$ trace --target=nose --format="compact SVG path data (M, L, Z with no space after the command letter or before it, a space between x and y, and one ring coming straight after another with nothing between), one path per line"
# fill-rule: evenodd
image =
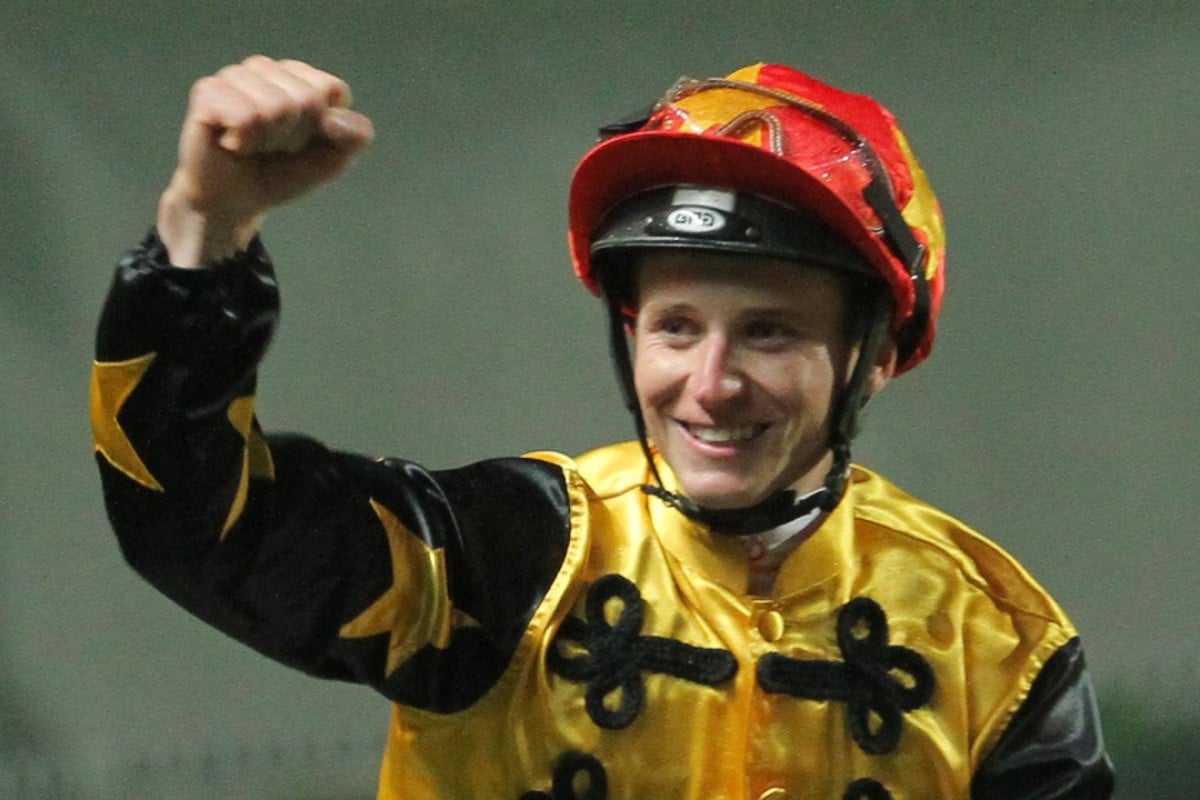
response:
M710 407L731 401L742 395L746 387L746 378L737 365L735 355L724 337L712 336L705 340L696 352L697 361L691 376L691 387L693 398L703 406Z

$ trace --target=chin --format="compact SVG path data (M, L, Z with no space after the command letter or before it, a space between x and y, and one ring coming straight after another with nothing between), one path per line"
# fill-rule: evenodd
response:
M790 489L802 496L823 486L824 474L829 470L825 464L819 464L817 468L807 471L802 479L794 480L779 476L773 480L747 480L747 476L740 476L702 473L683 476L677 475L678 485L683 494L702 507L718 510L731 510L751 507L768 499L781 490Z

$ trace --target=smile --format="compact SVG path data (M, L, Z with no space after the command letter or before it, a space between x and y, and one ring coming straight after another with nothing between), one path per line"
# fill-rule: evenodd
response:
M695 425L681 422L680 423L691 436L703 442L713 444L722 444L749 441L756 437L767 428L767 424L749 424L731 427L715 427Z

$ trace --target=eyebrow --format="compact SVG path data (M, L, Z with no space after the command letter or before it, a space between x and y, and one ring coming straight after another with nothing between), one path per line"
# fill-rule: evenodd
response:
M801 325L813 319L812 313L783 306L756 306L740 309L735 316L735 321L761 318L779 321L784 321L796 325ZM693 304L683 301L679 301L656 305L652 303L637 309L637 317L647 314L652 317L662 317L677 314L686 314L694 312L695 308Z
M694 305L686 302L677 301L667 304L657 305L653 302L647 305L643 304L637 309L639 314L648 309L657 314L674 313L694 310Z

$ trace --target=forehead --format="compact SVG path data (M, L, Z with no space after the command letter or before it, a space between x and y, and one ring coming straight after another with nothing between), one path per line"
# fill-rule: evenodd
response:
M728 304L750 304L807 313L823 307L840 313L844 300L843 282L837 273L829 269L776 258L689 249L659 249L641 252L633 259L632 270L637 305L688 303L701 301Z

